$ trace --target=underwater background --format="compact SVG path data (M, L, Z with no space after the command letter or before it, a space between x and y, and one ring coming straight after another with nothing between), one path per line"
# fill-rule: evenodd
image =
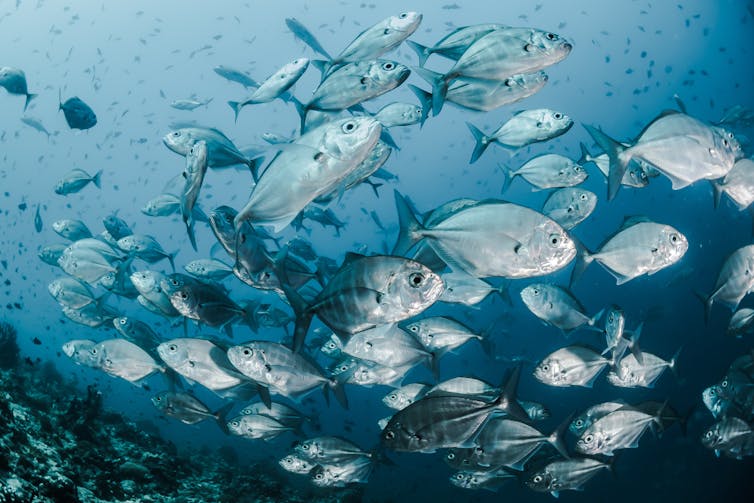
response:
M549 501L551 495L534 493L513 480L496 492L460 490L447 482L452 471L438 455L389 453L392 463L378 466L365 486L317 491L304 478L283 472L276 464L297 437L288 433L268 443L227 436L209 421L191 427L160 415L149 400L165 384L159 376L150 377L147 389L73 363L60 350L66 340L114 338L113 329L91 329L66 320L46 287L59 273L36 256L40 247L59 241L50 224L61 218L79 218L99 233L102 219L115 212L137 232L155 236L180 266L196 258L208 257L215 240L208 226L197 225L198 253L192 250L179 216L152 219L139 210L183 170L185 162L162 145L162 137L177 124L192 122L220 129L240 147L262 144L260 134L270 131L291 137L300 123L293 105L280 101L245 108L236 121L226 102L245 97L249 91L216 75L214 66L238 67L259 81L296 56L316 57L286 27L285 18L297 17L334 55L362 30L388 16L410 9L423 13L422 24L410 39L430 46L455 27L487 22L536 27L560 33L575 45L568 58L548 70L549 80L540 93L485 114L448 106L422 126L390 129L398 146L384 167L399 178L379 188L379 199L363 184L329 206L346 225L339 234L313 223L308 237L317 253L341 262L346 252L389 253L399 230L391 189L407 194L422 212L454 198L502 198L539 210L547 195L516 179L502 196L504 175L498 164L516 167L538 153L555 152L578 160L580 141L595 149L582 124L597 125L616 138L631 139L661 111L677 107L676 94L692 117L715 122L735 104L754 109L754 8L746 0L667 2L448 1L436 2L233 2L56 2L0 0L0 64L24 69L31 92L39 94L25 113L43 122L50 137L22 123L23 99L0 91L0 318L16 326L22 360L1 389L12 398L27 393L12 382L40 383L21 373L50 372L49 361L72 386L49 386L56 403L86 399L88 386L94 386L104 409L119 414L142 430L175 444L167 458L186 454L194 464L227 463L227 469L279 482L293 491L271 499L322 498L373 501ZM639 448L620 452L613 474L601 473L580 492L562 492L563 501L749 501L754 487L754 461L717 458L698 439L713 420L701 402L701 391L721 378L733 360L751 349L751 334L742 340L725 336L730 310L716 305L707 325L696 292L710 293L725 257L752 241L752 215L725 201L715 210L710 185L703 181L676 192L662 176L641 189L623 188L615 201L606 202L606 180L593 165L586 166L590 177L581 186L599 195L596 211L573 232L590 249L596 248L627 216L640 215L672 225L687 237L690 248L678 265L620 286L603 268L591 266L571 289L590 315L611 304L623 306L630 327L644 321L641 347L667 359L681 347L676 376L667 372L653 389L616 389L600 377L592 388L550 388L536 381L525 363L518 395L545 404L552 413L541 431L551 431L570 414L598 402L618 398L631 402L666 399L678 412L693 409L684 436L676 426L657 439L647 434ZM562 333L537 321L517 295L531 280L514 280L510 286L512 304L492 295L474 309L437 303L425 315L448 314L481 331L494 323L492 357L473 341L441 359L440 377L473 376L497 384L516 360L536 361L565 344ZM308 434L340 435L369 450L380 442L377 420L391 413L380 401L390 388L348 386L349 410L325 402L320 392L309 395L298 408L317 419ZM518 110L544 107L565 112L576 122L564 136L523 148L513 156L493 145L476 164L468 164L475 143L464 122L491 132ZM246 171L210 170L199 202L206 210L222 204L240 208L253 187ZM97 113L98 125L87 131L70 131L58 106L58 95L80 97ZM91 187L63 198L52 191L56 181L73 168L102 172L102 189ZM96 496L107 500L158 501L159 484L130 487L131 493L95 489L120 482L111 478L87 483ZM163 338L182 337L183 331L125 299L111 300L117 311L149 322ZM372 113L391 101L417 101L405 85L364 105ZM170 108L170 101L195 96L213 101L190 112ZM319 82L311 68L292 90L303 101ZM25 467L0 466L0 485L34 470L36 461ZM41 398L26 404L35 415L57 414L50 401ZM415 54L404 44L386 57L417 66ZM236 298L262 296L231 278L227 283ZM581 330L568 341L601 345L601 335ZM434 380L427 368L416 367L403 382ZM196 394L214 410L222 403L214 394L197 387ZM751 156L752 127L735 132ZM214 500L199 484L186 501ZM571 267L543 279L567 285ZM240 324L234 331L234 344L254 336ZM186 473L176 469L175 479L163 487L168 497ZM286 332L271 328L260 336L279 342ZM230 462L206 454L220 449L235 453ZM42 232L34 230L35 206L40 205ZM387 230L383 234L368 213L374 210ZM428 85L414 73L407 81L425 89ZM249 484L248 502L263 498L250 492L262 484ZM80 449L97 450L97 442L85 442ZM290 239L296 232L289 227L281 235ZM208 481L221 488L229 479ZM166 262L151 267L169 272ZM205 327L199 333L219 335ZM269 295L278 308L287 307Z

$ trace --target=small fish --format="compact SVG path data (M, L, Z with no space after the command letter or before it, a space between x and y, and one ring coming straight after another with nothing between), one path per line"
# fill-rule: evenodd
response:
M525 482L528 487L537 492L549 492L555 497L559 496L560 491L569 490L583 490L582 486L603 469L611 469L609 464L590 458L573 458L573 459L554 461L549 463L544 467L527 476Z
M94 176L89 175L86 171L76 168L68 173L56 183L54 190L56 194L63 195L67 195L78 192L88 185L89 183L93 183L97 188L101 188L101 180L102 170L97 171Z
M521 297L528 309L536 316L547 324L560 329L566 334L584 325L593 326L602 315L602 310L592 317L585 314L585 309L570 291L560 286L540 283L535 283L524 288L521 292Z
M53 222L52 226L54 231L63 238L72 241L77 241L86 238L91 238L92 234L88 227L81 220L71 219L63 219Z
M545 202L542 208L542 213L549 217L560 225L566 230L570 230L590 216L596 207L598 200L597 195L587 190L575 187L565 187L552 192Z
M258 87L260 84L244 72L224 65L220 65L213 68L214 72L227 80L241 84L246 88Z
M40 120L32 117L25 116L20 119L23 123L44 134L49 138L51 135L45 127Z
M234 110L236 122L242 108L251 104L267 103L279 98L286 98L290 99L290 95L286 95L287 91L294 85L305 72L309 64L309 59L305 58L297 58L279 69L264 81L259 86L250 97L241 102L231 101L228 102L229 106Z
M570 187L577 185L585 181L588 175L584 168L569 158L558 154L542 154L531 159L515 171L506 172L506 168L502 168L506 176L503 187L503 192L516 176L520 176L537 189L544 189Z
M565 387L574 386L591 387L595 378L611 362L595 351L586 347L574 345L559 349L546 357L537 365L533 373L534 377L541 382L550 386Z
M740 308L733 313L729 322L726 334L730 336L740 338L754 331L754 310L749 308Z
M208 149L205 141L201 140L194 143L186 155L186 168L183 174L185 181L184 187L181 194L180 203L181 216L186 228L192 247L196 252L197 248L194 226L195 222L193 218L194 210L208 166Z
M715 209L719 206L722 194L726 194L736 205L739 211L750 207L754 200L754 160L746 158L737 160L733 167L725 176L723 180L719 181L713 181L712 186L714 190L714 197Z
M170 104L171 107L179 110L188 111L192 111L202 106L206 106L213 101L213 97L203 101L194 99L183 99L173 100Z
M28 92L27 82L25 74L23 70L17 68L4 66L0 68L0 87L4 87L9 94L20 95L25 96L24 112L26 110L29 104L37 95Z
M34 226L37 233L41 232L43 227L43 222L40 213L40 205L38 204L37 203L36 207L34 219Z
M232 267L219 260L213 259L196 259L184 265L184 270L191 275L201 279L213 281L221 281L229 275L233 273Z
M77 97L72 97L67 100L59 103L59 110L63 111L68 126L72 129L86 130L94 127L97 123L97 118L94 112L84 101Z

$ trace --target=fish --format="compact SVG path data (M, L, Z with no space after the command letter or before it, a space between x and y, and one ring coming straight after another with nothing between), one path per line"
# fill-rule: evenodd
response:
M333 58L329 54L320 44L316 38L302 23L295 18L286 18L285 22L287 26L295 36L315 51L315 52L320 54L329 60Z
M150 200L141 208L141 212L146 215L154 217L163 216L168 216L180 213L180 197L173 194L163 193ZM198 204L193 207L193 219L196 221L205 222L209 221L208 217Z
M223 431L227 434L226 417L234 405L232 402L223 405L217 410L213 412L201 401L192 394L183 392L163 391L151 398L152 404L161 412L165 415L176 419L185 424L193 425L208 419L213 419Z
M0 68L0 87L4 87L9 94L20 95L25 96L24 112L27 109L29 104L37 95L28 91L28 87L25 72L18 68L5 66Z
M740 308L735 311L731 317L727 328L726 333L729 336L740 338L744 335L750 333L754 330L754 310L749 308Z
M295 444L293 451L295 455L307 460L314 462L320 465L336 465L341 463L348 462L356 458L367 457L371 455L352 442L343 438L335 436L320 436L318 437L310 438Z
M265 341L250 341L241 345L230 347L227 352L227 359L239 372L256 382L278 393L295 400L317 388L321 388L327 397L331 390L343 408L348 408L348 403L341 381L327 377L319 366L313 361L301 354L295 353L281 344Z
M163 342L157 346L157 351L161 359L172 369L192 383L196 382L220 396L241 399L249 399L259 387L236 370L227 358L226 351L211 341L203 339L191 338L178 338Z
M685 236L673 227L669 225L657 223L643 217L628 217L623 224L601 247L596 253L582 252L582 258L584 267L594 261L599 262L616 280L617 286L643 275L651 275L678 262L688 250L688 242ZM572 282L581 274L578 266L572 274Z
M465 447L470 445L477 433L493 416L505 413L512 417L525 420L527 416L515 398L520 368L518 366L504 385L503 392L490 401L473 396L453 395L427 395L393 415L381 433L381 445L388 449L405 452L434 452L437 448Z
M359 332L350 336L342 349L342 353L363 360L367 360L387 367L396 368L415 365L420 362L427 362L431 368L436 365L436 355L431 349L427 348L417 339L394 323L390 323Z
M60 219L53 222L52 226L54 231L63 238L72 241L77 241L86 238L91 238L92 234L86 224L80 220L74 219Z
M721 181L711 181L714 193L714 204L715 208L719 207L722 194L726 194L735 204L737 208L741 211L751 206L754 201L754 160L746 158L735 161L734 165Z
M222 168L241 164L249 168L255 180L257 179L257 161L244 155L226 135L216 128L187 127L177 129L170 132L163 137L163 142L168 149L182 156L187 156L192 147L196 142L205 141L208 149L208 166L212 168Z
M278 98L283 97L288 90L294 85L305 72L309 65L309 58L297 58L279 69L259 85L252 95L241 102L233 101L228 101L229 106L234 110L236 122L242 108L248 105L270 102Z
M305 458L289 454L281 459L278 464L284 469L289 472L300 474L308 474L318 465Z
M278 402L271 402L269 405L262 402L256 402L246 406L239 411L239 415L264 415L272 418L283 424L291 427L295 430L299 429L304 422L311 419L292 407Z
M573 418L569 427L570 431L577 436L579 436L596 420L606 415L627 405L624 401L618 400L596 404L590 407L582 413Z
M451 83L444 100L458 107L475 111L488 112L509 104L515 103L539 92L550 79L544 71L534 72L535 73L513 75L501 81L464 78L459 78ZM409 83L409 88L414 92L421 104L422 110L425 115L432 111L433 101L433 94L423 90ZM441 76L433 72L428 74L433 77ZM430 71L424 69L424 74Z
M666 368L675 371L678 356L680 350L668 361L646 352L641 352L642 358L641 364L633 354L629 354L621 359L607 375L607 379L612 385L620 387L638 387L653 388L656 381L662 374Z
M50 135L52 134L48 131L40 120L29 116L25 116L20 118L20 121L29 126L35 130L42 133L46 135L49 141Z
M476 490L482 489L496 492L503 484L516 477L512 473L504 469L500 468L489 471L476 471L466 470L457 472L451 475L449 479L452 485L465 489Z
M416 243L423 240L456 272L464 272L477 278L492 277L517 278L534 277L549 274L562 268L576 256L575 244L563 229L553 221L536 211L511 203L495 200L487 200L465 206L433 225L423 225L419 223L401 194L395 190L395 197L400 226L400 232L392 253L396 255L403 255Z
M66 306L72 309L80 309L87 305L98 302L89 286L82 282L74 278L68 277L61 277L54 280L48 284L48 291L57 302L62 306Z
M394 410L401 410L423 397L431 387L429 385L422 383L413 383L402 386L401 388L393 390L382 398L382 403Z
M508 293L508 283L503 283L499 287L495 287L485 281L462 272L449 272L441 275L442 278L446 285L445 290L440 298L440 302L455 303L471 306L474 306L482 301L491 293L496 293L505 300L510 300Z
M394 102L386 105L379 109L373 116L377 121L381 123L383 127L387 128L399 126L407 126L415 124L423 125L426 116L423 111L422 107L414 104L398 102Z
M544 189L570 187L580 184L588 178L588 174L584 168L567 157L557 154L542 154L531 159L516 170L508 172L503 168L506 177L503 187L503 192L516 176L520 176L537 189Z
M754 435L751 426L742 419L735 417L727 417L716 423L704 432L701 438L702 443L706 448L714 450L717 455L723 454L734 459L741 459L745 456L754 454Z
M221 281L233 273L233 268L225 263L216 259L196 259L184 265L184 269L187 273L200 279L212 281Z
M112 376L121 378L130 382L135 383L157 372L162 372L166 371L157 361L144 350L135 344L124 339L107 339L95 345L89 350L94 359L96 367Z
M279 272L285 294L296 316L293 349L298 351L302 346L312 318L316 314L323 323L339 334L354 334L383 324L402 321L423 312L439 298L444 288L441 278L420 263L400 257L375 255L369 257L349 252L337 272L311 302L304 300L299 293L290 287L284 279L287 275L284 269Z
M598 200L597 195L590 191L576 187L566 187L553 191L545 202L542 208L542 213L556 222L565 230L569 231L590 216L596 207Z
M514 116L489 135L485 134L471 123L466 123L475 140L476 144L470 160L470 164L476 162L490 144L496 143L506 148L514 150L531 144L550 140L566 133L573 126L573 121L567 114L549 109L530 109L517 112Z
M57 182L54 189L55 193L59 195L67 195L78 192L91 183L98 188L101 188L101 176L103 172L102 170L98 170L93 176L88 174L86 171L77 168L71 171Z
M34 224L35 230L38 233L42 231L43 225L43 221L40 212L40 206L41 205L37 204L35 212L34 220Z
M181 99L173 100L170 104L171 107L180 110L188 111L192 111L202 106L208 107L206 106L213 101L213 97L205 100L189 99Z
M64 354L73 360L75 364L93 368L97 368L97 355L92 353L91 349L98 344L94 341L86 339L77 339L75 340L69 340L62 345L62 350Z
M699 295L705 306L705 322L709 319L714 302L720 302L726 305L732 310L736 310L744 297L754 289L754 245L748 245L737 249L727 257L721 268L713 290L709 295Z
M125 339L143 348L148 352L152 353L154 348L163 340L147 323L132 317L121 316L113 319L113 325L117 332Z
M607 456L613 456L615 450L638 447L638 442L645 431L655 424L662 428L661 420L663 407L655 414L649 414L630 406L624 406L594 421L589 427L584 430L576 444L575 448L577 452L587 455L594 455L599 454Z
M353 117L339 120L319 127L305 134L278 154L272 161L254 188L248 201L235 217L235 227L248 220L252 225L270 226L277 233L287 226L308 204L319 196L341 187L344 179L368 154L379 139L381 127L377 121L368 117Z
M174 259L177 252L172 253L168 253L163 250L161 246L153 236L145 235L132 234L122 238L117 241L118 248L125 252L146 262L152 264L167 258L174 272L175 270Z
M405 328L410 333L420 342L427 351L437 356L453 351L470 340L474 339L480 342L485 351L489 351L488 341L481 335L462 323L448 316L436 316L422 319L408 324Z
M441 39L431 47L423 45L414 41L407 40L407 45L416 52L419 59L419 65L423 67L431 54L437 54L452 60L459 60L468 47L478 40L492 31L508 27L506 25L490 23L485 23L460 27L455 29Z
M180 199L180 206L181 216L186 228L192 248L197 252L197 247L194 226L195 222L193 218L194 210L208 166L208 147L205 141L201 140L194 143L186 155L186 168L183 174L185 181L184 187Z
M54 245L47 245L41 248L38 253L38 257L44 262L49 265L55 266L59 266L59 262L58 262L64 251L68 246L67 244L58 244Z
M470 45L447 73L440 75L423 75L421 69L417 69L418 73L429 81L433 88L433 115L439 114L443 106L450 83L460 77L488 80L504 80L512 75L535 72L565 59L573 48L573 44L557 34L532 28L501 28L490 32Z
M555 285L540 283L535 283L529 285L522 290L520 295L528 309L541 320L547 324L568 333L584 325L593 326L602 315L602 310L592 317L586 315L584 308L568 289Z
M629 164L621 180L621 184L629 187L638 188L648 187L651 177L659 176L659 172L644 161L637 161ZM609 158L607 154L603 153L596 156L591 155L584 144L580 142L581 155L577 163L583 166L588 163L592 163L597 166L602 174L607 178L609 175Z
M242 85L246 88L258 87L260 84L244 72L224 65L218 65L213 68L214 72L229 81L238 83Z
M247 307L238 305L226 294L224 290L214 285L201 282L192 278L192 283L187 283L170 290L162 283L163 290L167 293L174 308L182 315L199 323L212 327L218 327L224 330L232 338L232 332L231 325L238 321L244 321L252 327L256 327Z
M371 59L351 62L336 68L329 74L325 78L315 90L310 100L305 104L294 102L303 120L309 110L320 111L341 111L382 95L400 86L410 76L410 69L404 65L392 60Z
M545 357L536 367L533 373L534 377L539 381L550 386L565 387L575 386L592 387L593 383L598 374L611 362L595 351L583 346L573 345L558 350Z
M277 420L266 415L258 414L245 414L233 418L227 421L226 427L230 434L249 439L259 439L268 441L273 439L288 431L295 431L295 428L281 423Z
M545 466L528 475L525 481L526 486L535 491L551 493L554 497L558 497L560 492L566 490L583 490L582 486L603 469L612 470L611 465L594 459L584 457L565 460L558 460L550 462Z
M96 115L89 105L79 98L74 96L62 103L62 97L59 103L59 110L62 110L68 126L72 129L87 130L93 127L97 124L97 119Z
M311 482L318 487L344 487L354 483L361 483L366 484L374 468L374 461L368 456L360 456L338 464L316 465L311 472Z
M730 172L738 158L742 157L740 144L731 133L719 127L711 126L681 112L668 111L661 114L646 126L635 142L626 147L614 140L598 129L591 126L584 126L608 156L610 161L608 180L608 201L616 196L627 167L630 161L636 159L647 162L670 179L673 190L679 190L701 179L712 180L726 176Z

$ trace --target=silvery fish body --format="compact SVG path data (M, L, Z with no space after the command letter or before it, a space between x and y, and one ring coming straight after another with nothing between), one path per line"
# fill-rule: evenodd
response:
M716 203L719 203L720 196L723 192L735 203L739 210L747 209L754 201L754 160L747 158L736 160L732 169L730 170L722 181L714 182L713 187L715 190Z
M420 61L422 67L431 54L438 54L450 59L456 60L460 58L469 46L492 31L508 27L500 24L486 23L460 27L455 29L441 39L431 47L427 47L411 41L408 41L409 46L416 51Z
M351 171L363 161L377 142L382 128L376 120L366 117L354 117L327 124L305 134L275 157L253 190L248 203L235 217L236 229L242 221L248 220L254 225L268 225L278 233L285 227L314 199L337 188Z
M89 367L96 368L98 364L98 356L90 351L98 342L86 339L69 340L63 344L62 347L63 352L78 365L83 365Z
M730 336L739 337L739 338L746 334L751 333L754 328L754 310L749 308L740 308L734 312L730 319L726 333Z
M29 93L25 72L18 68L5 66L0 68L0 87L5 88L8 93L16 95L24 95L26 98L24 109L25 111L30 101L38 95Z
M743 298L754 289L754 245L747 245L736 250L727 258L721 269L712 293L707 297L706 302L708 312L715 301L722 302L733 310L737 308Z
M418 339L427 351L440 354L456 349L471 339L482 341L484 338L465 325L454 319L447 317L437 316L422 319L411 323L406 326L406 330Z
M382 400L384 404L394 410L401 410L417 400L423 397L430 388L429 385L422 383L411 383L394 390L387 394Z
M413 104L396 102L384 106L372 116L383 125L382 126L388 128L398 126L406 126L416 124L422 122L423 113L422 112L422 107Z
M578 164L566 157L558 154L542 154L531 159L518 169L510 173L511 179L517 176L521 177L538 189L545 189L567 187L575 186L583 182L588 176L587 172Z
M569 290L555 285L536 283L524 288L521 292L521 298L532 313L545 323L567 332L575 329L584 325L593 325L595 320L584 313L585 309Z
M569 346L558 350L545 357L537 366L534 371L534 377L545 384L561 387L576 386L591 387L595 378L610 362L591 349L581 346Z
M171 368L191 382L196 382L210 390L219 392L244 384L243 376L235 370L228 360L225 351L209 340L189 338L178 338L161 343L157 348L160 358Z
M685 236L669 225L661 224L644 220L632 222L628 220L622 228L605 242L598 252L585 256L586 263L595 260L605 267L616 279L618 286L644 274L651 275L679 261L684 255L688 248L688 242Z
M248 439L259 439L267 441L275 438L287 431L293 431L292 427L282 424L274 418L263 415L251 414L246 415L241 415L231 419L227 423L227 427L230 433Z
M193 144L199 141L205 141L208 149L208 166L214 168L221 168L241 164L254 168L254 162L241 153L229 138L219 130L212 128L191 127L178 129L167 134L163 138L163 143L172 151L184 157L188 154Z
M721 453L729 457L736 459L741 459L745 456L750 456L754 454L754 433L751 426L742 419L735 417L730 417L722 420L711 426L702 436L702 444L706 447L713 450L717 453Z
M147 352L135 344L124 339L109 339L99 343L91 348L90 352L95 358L98 368L113 376L121 378L133 383L145 378L158 371L165 370Z
M93 183L97 188L101 188L101 180L102 170L100 170L92 176L85 171L77 168L67 174L57 182L54 188L55 193L61 195L67 195L78 192L88 185L89 183Z
M613 401L609 402L603 402L590 407L585 411L574 418L569 426L569 430L575 435L580 436L593 422L618 409L623 407L627 404L622 401Z
M499 487L515 477L516 476L502 468L490 471L475 471L467 470L456 472L449 477L450 482L455 486L465 489L476 490L484 489L485 490L496 491Z
M71 219L63 219L53 222L52 226L54 231L63 238L71 241L75 241L86 238L91 238L92 234L88 227L81 220Z
M589 427L584 430L576 444L576 451L583 454L590 455L600 454L607 456L612 456L615 450L638 447L639 439L652 424L659 420L654 416L627 406L616 410L594 421Z
M405 40L415 32L422 20L422 14L411 11L391 16L364 30L337 56L329 62L332 66L348 62L353 62L376 58L396 48Z
M185 223L192 247L197 250L196 239L194 233L194 208L197 202L208 166L208 149L205 141L201 140L193 144L186 157L186 168L183 174L185 179L184 186L180 200L180 208L182 219Z
M414 337L395 324L387 324L354 334L347 340L342 352L357 358L371 361L389 367L400 367L412 365L435 357Z
M610 469L609 464L590 458L575 458L571 459L550 462L543 468L528 476L525 482L528 487L537 492L550 492L553 496L558 497L560 491L569 490L583 490L582 486L603 469Z
M483 280L467 274L463 272L447 272L441 276L446 285L446 289L440 298L441 302L456 303L472 306L477 304L483 300L492 292L496 292L502 295L507 286L495 287Z
M615 368L608 373L607 378L612 385L620 387L640 387L653 388L655 382L667 368L673 369L675 366L675 357L668 361L646 352L642 352L642 363L638 362L634 354L628 354L620 360Z
M590 216L596 207L598 200L597 195L587 190L574 187L565 187L552 192L544 204L541 212L560 225L566 230L570 230Z

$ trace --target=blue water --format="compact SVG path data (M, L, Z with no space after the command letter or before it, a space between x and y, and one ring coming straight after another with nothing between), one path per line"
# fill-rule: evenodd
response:
M64 375L99 386L109 407L143 424L152 423L181 449L234 445L244 462L284 455L293 437L266 444L226 437L211 423L191 427L159 417L148 398L164 385L158 376L148 380L152 392L73 364L59 350L64 341L76 338L106 339L114 332L80 327L65 319L46 287L60 272L37 260L39 247L62 241L50 227L59 218L81 218L97 233L103 218L115 211L138 232L156 236L167 251L179 250L177 264L208 256L215 240L207 226L197 226L198 254L191 249L181 219L148 218L138 210L184 168L184 160L166 149L160 140L174 122L194 121L221 129L241 147L262 143L260 133L293 134L299 122L294 108L280 101L244 108L236 124L226 101L247 95L242 86L225 81L211 70L218 65L238 67L259 81L296 56L315 56L286 29L285 17L296 17L312 30L331 53L338 53L361 29L408 8L422 12L425 19L411 39L430 46L454 27L486 22L535 27L557 32L574 42L569 58L547 70L550 80L541 92L519 103L483 114L448 106L424 125L390 130L400 147L384 166L401 179L382 188L379 200L366 185L350 191L331 208L348 224L339 237L314 223L310 239L318 253L340 261L345 253L363 246L378 254L391 247L398 229L391 189L407 194L423 212L455 197L499 198L503 179L498 163L514 167L536 154L550 151L577 158L579 142L592 143L580 124L598 125L614 138L632 138L661 110L677 107L672 95L677 94L694 117L713 122L734 104L754 108L753 8L744 1L630 2L486 1L406 2L232 2L170 2L0 2L0 64L24 68L31 92L39 93L26 114L41 120L52 134L50 139L21 123L23 99L0 91L0 256L0 316L19 327L21 351L33 361L52 359ZM605 180L593 165L583 186L601 196L595 213L574 232L590 249L599 245L629 215L642 215L678 228L688 239L690 248L680 263L655 275L620 286L600 266L592 265L572 290L591 314L612 303L624 307L631 327L644 319L643 348L666 358L682 346L677 378L667 373L652 390L617 390L600 378L593 389L556 389L537 383L526 366L519 395L548 405L554 416L541 427L549 432L568 414L609 399L669 401L680 412L697 405L684 438L676 426L659 440L648 435L637 449L619 453L614 476L600 473L581 493L561 494L563 501L744 501L751 492L752 461L717 460L697 439L713 419L701 405L701 390L720 379L732 360L750 348L752 343L724 337L730 311L717 305L707 326L694 291L710 292L725 256L752 241L752 217L726 202L714 211L711 190L706 181L676 192L662 176L642 190L622 189L615 201L605 202ZM512 282L513 306L491 298L474 310L436 304L426 314L450 314L480 330L499 319L494 338L498 359L490 359L473 342L441 360L441 378L470 375L498 383L507 367L506 356L537 360L567 343L559 332L536 321L517 295L529 281ZM373 501L497 501L501 498L547 501L551 496L533 493L513 481L497 494L457 490L446 481L451 472L436 454L391 455L396 466L378 466L364 494ZM490 133L516 110L543 107L564 111L577 123L565 136L521 150L514 158L493 145L474 166L467 163L474 145L465 120ZM326 405L318 392L309 396L302 408L318 415L322 434L342 435L369 449L378 443L377 420L391 413L379 400L389 389L348 387L350 410ZM242 207L252 187L247 173L233 169L209 171L199 203L207 210L221 204ZM88 132L70 131L58 109L58 90L65 97L78 95L96 111L100 123ZM102 190L91 187L65 198L52 193L56 180L75 166L91 173L103 168ZM538 210L547 195L516 179L503 197ZM166 337L183 335L129 300L112 301L117 310L150 322ZM192 112L174 110L168 103L192 94L215 101ZM370 112L391 101L416 101L405 85L365 106ZM303 100L316 85L318 77L311 68L293 90ZM405 44L387 57L412 65L418 61ZM239 299L260 296L231 278L232 295ZM385 242L367 213L374 209L390 231ZM404 381L432 380L428 370L418 367ZM598 336L582 331L572 340L598 346ZM41 234L34 231L34 206L39 203L44 224ZM568 282L569 268L545 279L560 284ZM196 393L213 407L221 400L199 388ZM237 326L235 341L253 337L247 329ZM426 88L426 83L413 74L408 82ZM264 335L276 341L284 334L279 329ZM291 484L306 485L305 479L291 475ZM444 70L439 57L427 65ZM754 131L735 131L752 139Z

